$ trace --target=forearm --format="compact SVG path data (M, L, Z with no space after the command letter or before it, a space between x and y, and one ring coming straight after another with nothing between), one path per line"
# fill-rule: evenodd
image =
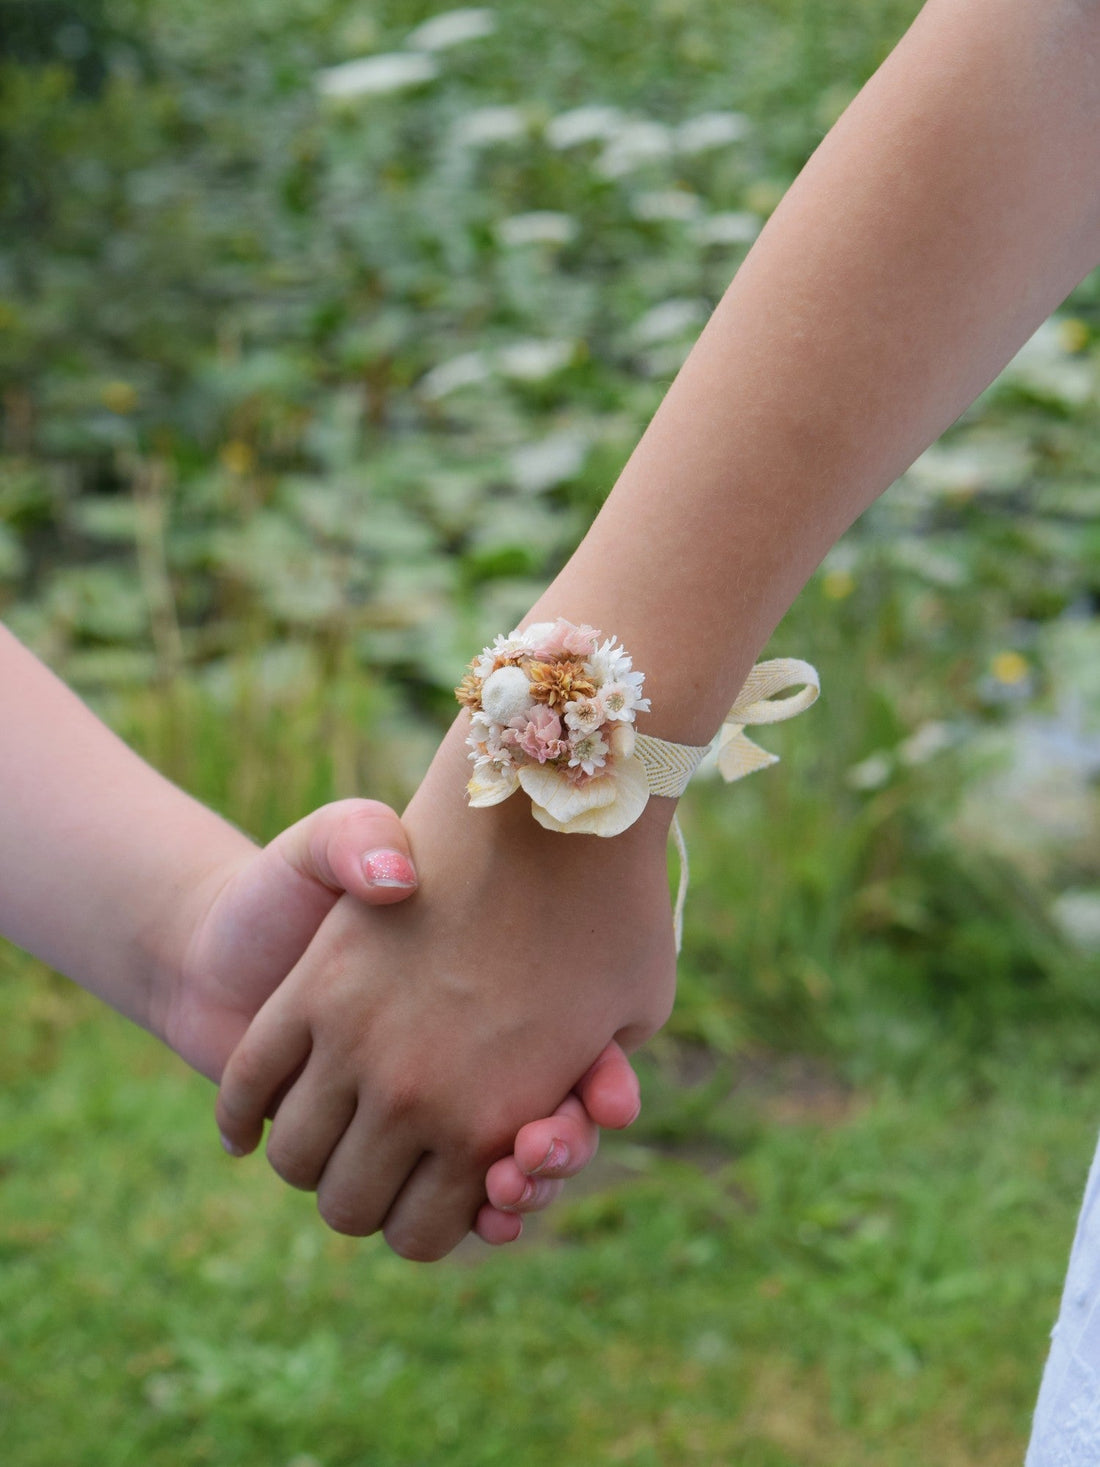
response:
M826 139L769 223L715 313L580 548L531 613L532 620L561 614L619 635L644 669L655 709L638 727L689 743L710 739L756 655L814 567L843 531L983 389L1035 328L1100 258L1100 5L1055 0L931 0L913 28Z
M138 1023L150 1028L152 987L169 980L199 901L203 878L254 851L247 838L160 776L134 754L4 628L0 629L0 932L83 985Z

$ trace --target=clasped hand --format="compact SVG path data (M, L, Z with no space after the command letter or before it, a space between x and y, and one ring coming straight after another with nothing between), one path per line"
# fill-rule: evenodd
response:
M474 1226L491 1241L504 1241L519 1228L493 1201L517 1212L550 1200L550 1179L578 1169L596 1147L592 1122L626 1125L638 1108L632 1075L623 1055L663 1025L672 1004L675 966L665 860L668 811L656 808L617 840L550 834L536 825L521 799L487 810L469 810L461 799L466 760L452 731L403 819L421 883L416 899L382 912L346 894L337 901L299 962L262 1007L225 1067L217 1107L219 1127L233 1150L252 1151L273 1113L266 1154L279 1175L295 1186L317 1190L320 1213L335 1230L361 1236L381 1229L390 1245L406 1258L426 1260L442 1257Z

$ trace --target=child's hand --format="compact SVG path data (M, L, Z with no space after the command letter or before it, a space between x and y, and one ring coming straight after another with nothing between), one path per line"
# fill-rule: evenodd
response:
M217 1109L222 1134L243 1153L260 1141L265 1116L278 1101L267 1152L276 1171L294 1185L318 1189L321 1214L338 1231L361 1235L383 1228L391 1247L411 1259L440 1258L467 1233L485 1199L485 1169L511 1152L518 1127L558 1106L614 1038L632 1048L662 1025L672 1003L674 956L665 857L669 802L654 802L635 826L612 841L542 831L518 798L490 810L468 810L461 799L466 771L461 741L450 737L404 818L422 883L421 899L381 915L345 898L337 904L300 964L265 1005L226 1067Z
M344 891L370 906L383 906L404 900L416 890L416 875L408 855L408 842L396 813L377 801L350 799L320 808L282 833L265 848L245 854L229 869L212 874L202 895L203 908L159 1032L190 1065L216 1081L253 1016L303 954L323 920ZM559 1193L562 1178L582 1170L595 1154L599 1128L629 1125L638 1109L637 1081L627 1059L612 1045L555 1115L529 1125L517 1141L517 1156L497 1164L494 1195L502 1210L487 1204L478 1216L476 1230L489 1243L511 1242L523 1224L518 1214L543 1208Z
M218 1081L228 1058L258 1010L302 956L326 916L344 892L369 905L390 905L413 894L417 884L404 831L396 812L380 802L352 798L324 806L281 833L265 849L247 848L236 861L213 871L196 895L197 914L189 914L190 933L176 982L167 996L167 1010L157 1030L191 1067Z

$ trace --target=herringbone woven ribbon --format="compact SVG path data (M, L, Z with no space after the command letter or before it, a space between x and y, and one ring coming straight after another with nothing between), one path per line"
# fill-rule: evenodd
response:
M754 665L716 739L706 746L690 746L639 734L635 743L635 752L645 769L651 794L675 798L682 795L698 766L717 742L717 764L722 777L729 783L777 762L779 757L761 748L744 734L745 727L782 722L795 716L815 703L821 687L815 667L799 659L777 659ZM681 947L683 910L689 877L686 846L677 820L673 819L672 832L680 860L680 880L674 916L677 953ZM777 696L797 687L799 691L792 696L781 698Z

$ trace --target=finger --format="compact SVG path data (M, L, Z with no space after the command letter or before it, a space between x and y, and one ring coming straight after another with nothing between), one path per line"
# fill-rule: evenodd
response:
M472 1230L485 1196L481 1176L447 1163L437 1154L427 1153L402 1187L385 1219L383 1230L388 1245L401 1256L412 1261L431 1262L444 1257Z
M486 1177L486 1191L489 1203L498 1210L507 1214L536 1212L545 1208L559 1196L564 1184L561 1180L530 1176L520 1169L514 1158L505 1158L493 1164Z
M526 1176L568 1177L576 1174L589 1164L598 1148L599 1132L576 1095L569 1095L552 1117L528 1123L517 1135L512 1159L518 1171Z
M331 1156L356 1114L357 1094L354 1087L336 1088L315 1062L306 1064L304 1071L278 1105L268 1135L266 1150L267 1159L275 1172L290 1185L305 1190L315 1189Z
M416 1169L422 1155L420 1144L394 1126L381 1131L371 1120L368 1108L360 1103L352 1120L332 1151L317 1186L318 1209L325 1223L336 1232L362 1238L378 1231L410 1174Z
M327 804L283 832L265 850L282 857L295 871L338 893L345 891L372 905L392 904L406 899L417 888L417 879L404 830L396 813L378 800L350 799Z
M641 1103L639 1082L626 1054L617 1043L611 1042L574 1088L589 1117L597 1126L607 1129L622 1129L632 1124L640 1112Z
M478 1212L473 1230L480 1239L491 1246L502 1246L515 1241L520 1237L523 1229L523 1218L517 1214L505 1214L488 1203L484 1203Z
M223 1073L216 1104L216 1119L225 1149L232 1155L244 1155L255 1149L261 1139L265 1117L272 1111L275 1098L308 1059L311 1046L310 1028L304 1019L283 1014L277 1001L269 1001L256 1017L230 1057Z

